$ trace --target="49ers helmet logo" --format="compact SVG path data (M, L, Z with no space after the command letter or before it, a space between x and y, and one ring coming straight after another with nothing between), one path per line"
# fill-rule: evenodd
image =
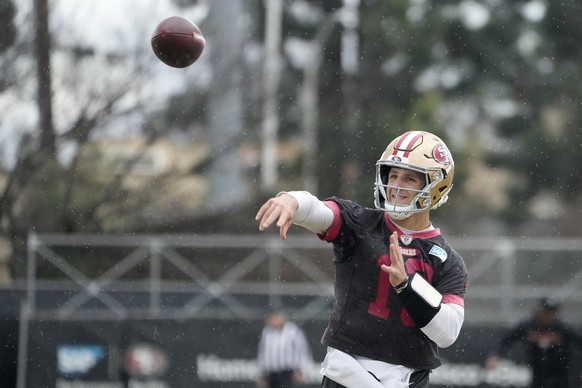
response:
M433 149L432 154L433 158L439 163L447 166L451 164L452 162L452 158L450 152L446 146L441 143L436 145Z

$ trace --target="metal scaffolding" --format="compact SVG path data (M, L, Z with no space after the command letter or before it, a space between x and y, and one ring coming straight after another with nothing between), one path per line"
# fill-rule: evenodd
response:
M122 320L130 318L197 319L217 318L243 321L260 316L267 307L285 308L297 320L327 320L333 301L333 248L310 234L295 235L282 242L276 234L247 235L239 234L205 235L86 235L30 234L28 241L28 268L25 300L21 307L19 336L18 381L25 382L29 323L42 320ZM470 282L466 297L465 325L497 325L519 319L529 312L536 299L546 296L554 297L564 302L563 317L576 325L582 323L582 241L576 238L475 238L453 238L450 242L463 257L468 267Z
M222 234L218 235L82 235L30 234L28 242L27 308L31 313L60 318L87 316L104 309L117 318L139 315L154 317L171 314L179 318L202 317L212 314L244 319L255 315L267 305L278 306L291 303L295 315L298 319L326 319L333 292L333 254L331 245L320 241L312 235L297 235L282 242L277 235ZM546 238L457 238L450 241L464 258L469 271L470 283L466 297L468 314L476 303L482 311L466 315L467 322L511 321L519 308L529 308L529 302L543 296L551 296L570 304L582 302L582 239ZM82 259L83 253L69 248L81 248L92 253L87 260L98 261L107 257L109 266L99 273L90 275L71 263ZM62 290L64 296L39 303L39 292ZM570 319L582 322L582 317L573 310ZM127 297L127 293L140 294L139 302ZM170 265L175 271L170 275L163 269ZM47 269L47 265L57 270L58 274ZM85 262L83 267L95 268Z

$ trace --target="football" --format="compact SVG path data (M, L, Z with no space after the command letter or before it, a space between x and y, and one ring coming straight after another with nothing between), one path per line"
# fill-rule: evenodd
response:
M171 16L161 21L157 26L152 36L151 41L152 48L156 56L164 63L169 66L177 68L184 68L194 63L201 55L206 43L205 39L197 25L196 25L186 18L178 16Z

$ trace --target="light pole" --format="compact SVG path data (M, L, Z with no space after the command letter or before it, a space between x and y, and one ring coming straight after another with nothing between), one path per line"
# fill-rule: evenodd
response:
M274 190L278 180L277 167L278 132L279 128L279 109L278 94L280 79L281 68L280 63L280 55L283 5L282 0L265 0L266 14L265 41L265 51L263 109L262 142L261 178L263 190L268 192Z

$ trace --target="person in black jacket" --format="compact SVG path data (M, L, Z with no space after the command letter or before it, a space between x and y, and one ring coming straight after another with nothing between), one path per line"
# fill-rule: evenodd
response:
M564 388L580 386L580 374L572 371L572 354L573 346L582 346L582 336L573 328L561 321L559 317L559 304L556 300L548 298L542 298L531 316L523 320L505 334L502 338L496 353L489 356L486 362L486 368L494 369L506 358L510 349L514 344L521 343L526 345L527 357L527 363L531 367L533 375L531 388Z

